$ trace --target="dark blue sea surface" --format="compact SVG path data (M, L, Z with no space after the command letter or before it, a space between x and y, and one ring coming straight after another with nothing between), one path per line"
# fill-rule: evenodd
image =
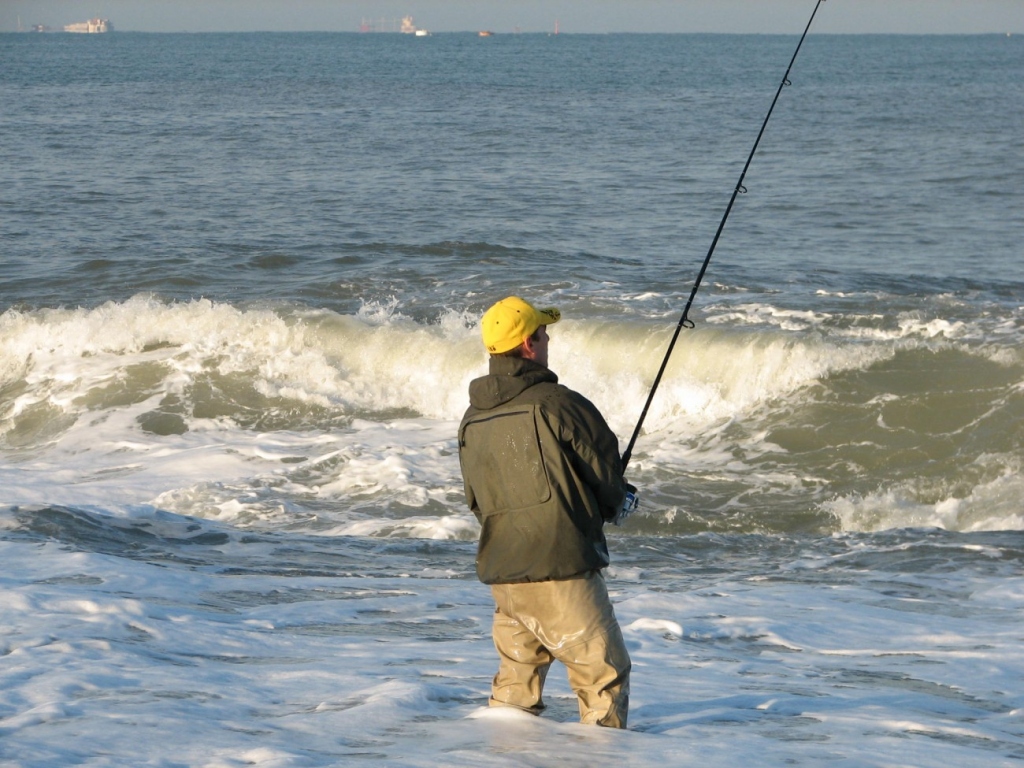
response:
M521 286L524 265L541 289L555 271L589 290L608 278L634 289L687 293L797 41L789 36L669 35L445 35L271 34L216 35L4 35L0 145L5 161L0 207L4 254L0 306L88 306L146 291L174 300L203 296L226 301L278 299L350 311L370 294L397 296L433 308L466 299L468 277L498 293ZM750 193L741 198L722 238L711 275L748 288L779 290L979 291L1019 296L1024 109L1020 37L810 36L803 47L746 181Z

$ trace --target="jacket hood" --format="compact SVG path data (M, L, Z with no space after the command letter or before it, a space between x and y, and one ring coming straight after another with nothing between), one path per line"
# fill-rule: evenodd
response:
M534 385L543 382L557 383L558 376L547 368L532 361L513 357L492 356L489 361L490 371L488 375L473 380L469 386L470 403L475 408L482 410L489 410L507 402Z

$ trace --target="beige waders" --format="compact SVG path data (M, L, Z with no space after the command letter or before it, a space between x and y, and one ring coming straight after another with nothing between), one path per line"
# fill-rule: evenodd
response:
M627 727L630 661L601 572L592 572L582 577L565 580L491 585L496 607L493 626L493 639L500 658L499 670L492 683L491 706L512 706L537 714L544 708L542 694L545 677L552 662L556 659L566 665L570 685L578 697L581 722L619 728Z

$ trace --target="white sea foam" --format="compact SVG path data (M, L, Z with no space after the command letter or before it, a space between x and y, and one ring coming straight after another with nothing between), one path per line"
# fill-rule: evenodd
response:
M10 397L0 417L0 432L13 460L0 465L4 502L26 504L153 505L185 514L242 524L309 525L348 533L467 538L473 522L465 520L454 437L471 379L487 371L474 314L448 309L427 325L404 316L397 301L373 304L350 316L322 310L243 308L203 301L169 304L141 296L89 309L8 312L0 316L0 365ZM643 475L688 472L732 476L749 487L796 492L804 485L828 486L819 470L759 465L760 457L787 454L762 423L834 375L868 370L898 354L893 345L842 341L825 333L752 330L727 324L689 331L677 347L645 424L634 471ZM570 316L552 330L551 363L563 382L592 398L624 441L630 435L670 336L668 329L639 322ZM999 499L991 514L978 518L986 504L969 499L919 505L897 488L837 499L824 507L849 530L937 524L957 530L1018 528L1019 512ZM668 522L677 506L670 499L661 516ZM882 392L868 400L876 405L896 396ZM777 313L817 322L814 313ZM1013 410L1008 395L990 407ZM778 314L752 305L756 317ZM269 432L260 428L267 418L276 419ZM404 521L416 509L420 522ZM940 336L950 328L931 325ZM933 341L918 331L922 345Z
M782 396L837 371L863 368L892 354L892 349L834 345L816 336L804 337L746 332L690 330L684 343L677 343L645 425L651 433L678 425L699 429L749 411L757 405ZM603 411L618 434L626 434L635 422L671 338L668 328L655 330L590 322L585 324L566 320L560 323L551 345L551 364L565 384L585 392Z
M770 579L754 583L725 576L715 586L656 592L642 581L609 581L633 664L630 732L616 732L578 725L575 701L557 664L548 679L544 717L485 706L496 661L489 633L491 606L487 590L462 572L302 576L197 569L172 562L161 564L8 541L0 543L5 568L0 580L3 667L0 673L0 724L6 761L28 768L52 765L337 765L359 760L406 766L585 766L595 761L634 766L784 764L872 766L900 765L993 765L1024 747L1016 722L1024 701L1005 681L1024 674L1016 637L1024 583L1018 576L996 583L974 580L969 572L905 575L902 583L972 593L955 611L900 601L888 580L820 585Z
M465 384L487 367L472 319L464 312L446 311L435 325L421 325L401 315L396 304L368 305L356 316L344 316L325 311L277 312L265 309L244 309L203 301L168 305L142 296L120 304L107 304L93 310L47 310L28 315L8 311L3 317L4 353L0 362L6 381L25 380L27 391L15 400L10 418L42 403L76 414L92 403L103 407L103 393L120 386L179 396L204 375L245 376L244 386L261 395L357 413L402 409L433 419L457 419L465 406ZM666 425L682 415L708 423L790 391L835 371L864 367L893 352L887 347L841 346L818 337L777 334L693 331L672 355L662 392L651 415L651 429ZM565 319L553 334L552 365L566 383L584 390L619 424L633 419L667 346L668 329ZM753 314L806 319L817 315L753 307Z
M997 478L976 484L965 497L950 496L934 502L921 501L916 487L908 484L861 496L835 499L823 504L823 508L839 520L844 531L878 531L909 527L931 527L954 531L970 532L1008 530L1024 530L1024 513L1020 501L1024 496L1024 479L1012 457Z

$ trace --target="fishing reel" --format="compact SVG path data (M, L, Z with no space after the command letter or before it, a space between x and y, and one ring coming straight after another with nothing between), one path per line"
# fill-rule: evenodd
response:
M639 493L637 488L631 484L627 484L627 492L620 509L611 521L614 526L621 526L626 519L639 507Z

